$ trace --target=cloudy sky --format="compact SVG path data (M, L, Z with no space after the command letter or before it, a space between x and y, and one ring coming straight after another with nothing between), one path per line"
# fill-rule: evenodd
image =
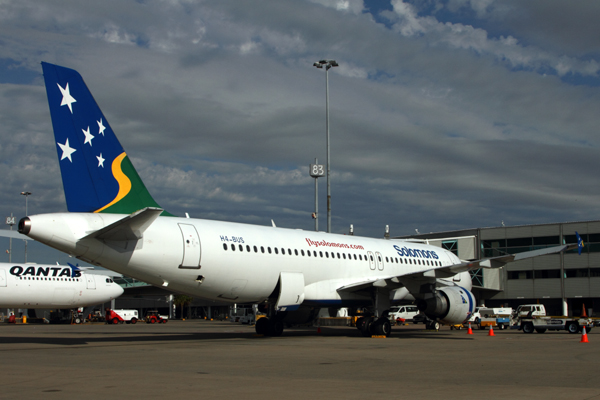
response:
M380 237L388 224L393 235L480 227L600 219L600 187L597 183L600 113L600 2L460 0L401 1L397 0L130 1L0 0L0 207L2 216L26 214L23 190L30 190L29 214L67 211L40 65L41 60L79 70L153 196L162 207L177 215L269 225L272 218L279 227L313 229L314 181L308 174L308 165L316 158L325 163L325 72L312 66L315 61L334 58L340 66L329 71L331 152L332 232L345 233L353 223L356 235ZM320 230L326 230L326 180L319 179ZM32 246L29 261L46 262L63 261ZM22 261L18 240L12 261Z

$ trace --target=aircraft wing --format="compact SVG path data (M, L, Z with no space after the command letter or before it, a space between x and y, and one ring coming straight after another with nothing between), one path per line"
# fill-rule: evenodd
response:
M355 292L376 287L385 287L390 290L406 286L410 286L414 283L434 280L438 278L450 278L459 273L476 269L485 268L499 268L511 262L545 255L554 254L574 249L579 248L580 252L583 245L582 241L578 239L578 244L564 245L514 254L509 254L501 256L481 259L472 261L464 261L458 264L440 267L399 276L391 276L357 282L338 288L337 291Z

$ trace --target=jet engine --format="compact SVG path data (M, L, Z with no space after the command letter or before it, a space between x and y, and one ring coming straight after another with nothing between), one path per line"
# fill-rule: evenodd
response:
M469 291L461 287L455 286L453 287L447 287L439 288L432 296L418 301L417 305L420 311L430 318L446 324L460 324L467 320L473 312L475 307L475 300L473 294Z

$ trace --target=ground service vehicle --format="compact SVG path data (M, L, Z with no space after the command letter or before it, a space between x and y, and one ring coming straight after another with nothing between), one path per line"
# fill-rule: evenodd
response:
M497 327L501 330L505 329L511 325L511 316L513 311L512 308L507 308L503 307L497 308L489 308L481 307L478 309L479 313L479 320L477 323L480 329L484 329L487 327Z
M565 330L571 333L580 333L585 326L586 333L590 332L593 326L593 322L591 318L571 317L563 317L541 316L542 317L522 318L520 321L519 329L526 333L533 333L534 330L539 333L543 333L547 330Z
M145 322L153 324L158 323L167 323L168 319L167 318L160 315L157 310L152 310L154 311L148 311L147 316L146 314Z
M515 319L524 318L529 318L539 316L547 316L544 304L530 304L528 305L522 305L518 307L515 313Z
M127 323L136 324L139 318L138 314L138 311L134 309L116 309L112 311L122 318L123 322Z
M106 323L110 324L114 324L123 323L124 319L118 314L113 310L107 308L105 311L105 317Z
M413 305L406 306L395 306L391 307L388 315L391 322L395 322L412 321L415 315L419 314L418 307Z
M241 307L237 307L230 310L230 321L235 323L248 324L252 325L255 324L256 319L253 307L252 306L248 307Z

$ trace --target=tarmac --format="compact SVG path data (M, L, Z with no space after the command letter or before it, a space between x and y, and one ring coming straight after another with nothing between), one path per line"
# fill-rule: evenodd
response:
M98 399L121 398L162 399L197 398L202 399L367 399L371 398L450 399L600 399L600 328L588 334L589 343L581 343L582 335L556 332L526 334L515 330L494 330L495 336L488 336L488 331L476 330L469 336L466 330L454 330L444 327L439 331L426 331L423 324L395 327L390 338L363 338L355 327L334 327L287 329L281 337L257 337L252 326L216 321L189 320L155 324L118 325L88 324L80 325L0 324L0 399Z

